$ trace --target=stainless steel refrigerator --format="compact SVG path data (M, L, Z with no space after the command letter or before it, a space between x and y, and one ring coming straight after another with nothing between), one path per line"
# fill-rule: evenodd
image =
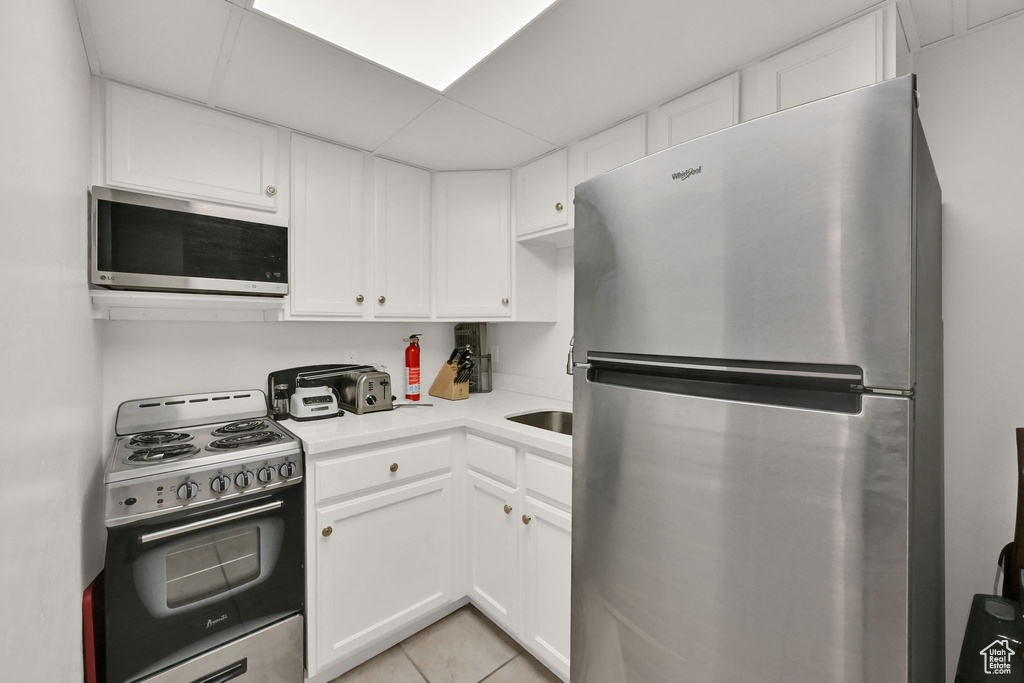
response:
M913 77L908 76L786 110L685 143L585 182L576 188L571 683L846 683L943 680L942 324L941 317L940 190L917 115Z

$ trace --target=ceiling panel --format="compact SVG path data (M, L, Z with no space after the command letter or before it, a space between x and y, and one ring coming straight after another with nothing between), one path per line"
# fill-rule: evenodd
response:
M634 113L661 104L877 3L872 0L832 0L828 2L741 0L687 0L641 0L633 3L619 0L563 0L450 89L447 96L558 146L592 134Z
M446 100L441 100L375 151L379 154L440 171L451 170L473 170L510 168L553 149L553 145L457 103Z
M914 21L921 47L952 36L954 31L953 11L953 0L910 0Z
M101 75L199 101L207 99L232 9L231 5L220 0L89 0L87 6Z
M1024 0L967 0L967 20L968 28L974 28L980 25L1007 15L1017 11L1024 10Z
M247 12L242 22L221 87L213 103L220 107L364 149L373 150L435 102L439 96L429 89L264 17Z

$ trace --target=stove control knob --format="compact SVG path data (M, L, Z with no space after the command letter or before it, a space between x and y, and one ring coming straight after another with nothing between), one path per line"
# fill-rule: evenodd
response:
M291 462L286 462L280 465L279 471L280 475L285 478L288 478L294 475L295 469L295 464Z
M264 483L268 483L272 482L275 477L275 470L271 467L267 466L259 469L257 475L260 482Z
M211 479L210 489L216 493L223 493L231 486L231 477L224 475L219 475Z
M240 488L245 488L249 486L253 483L253 476L251 471L244 471L235 476L235 484Z
M199 492L199 485L193 482L186 482L177 488L177 495L179 499L184 499L186 500L191 499L197 496Z

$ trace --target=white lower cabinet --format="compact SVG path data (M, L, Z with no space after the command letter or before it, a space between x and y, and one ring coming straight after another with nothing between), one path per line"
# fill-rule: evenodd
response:
M567 678L569 674L570 616L571 586L571 517L568 513L526 495L523 515L524 527L522 548L523 562L523 586L525 608L522 637L535 656L550 668Z
M467 461L470 467L520 484L514 489L471 470L467 475L468 500L467 523L469 530L467 563L471 598L478 607L520 641L532 654L566 681L569 675L571 579L571 468L548 457L474 435L467 435ZM513 474L508 474L508 451L514 454Z
M307 576L308 674L318 679L336 676L393 644L465 597L565 681L569 675L571 526L571 468L555 457L528 451L515 444L469 434L463 439L456 433L448 432L315 456L307 470L308 519Z
M467 474L468 494L466 519L469 537L467 548L469 591L476 605L496 622L513 632L517 630L517 613L519 574L518 528L516 512L518 512L517 492L509 487L471 472Z
M323 664L348 655L452 600L452 554L451 473L440 476L319 509L317 513L316 583L318 660Z

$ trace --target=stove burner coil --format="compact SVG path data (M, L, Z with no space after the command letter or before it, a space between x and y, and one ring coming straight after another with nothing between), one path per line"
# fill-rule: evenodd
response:
M178 444L164 445L136 450L125 458L124 462L131 464L147 464L157 462L166 462L184 458L199 452L199 448L191 444Z
M131 438L127 445L129 448L146 447L158 445L189 441L193 439L192 434L170 431L155 431L137 434Z
M256 419L234 422L212 431L213 436L229 435L234 434L251 432L264 429L267 427L265 420Z
M256 446L265 444L280 440L284 435L269 431L256 431L230 436L213 441L205 447L209 450L226 450Z

